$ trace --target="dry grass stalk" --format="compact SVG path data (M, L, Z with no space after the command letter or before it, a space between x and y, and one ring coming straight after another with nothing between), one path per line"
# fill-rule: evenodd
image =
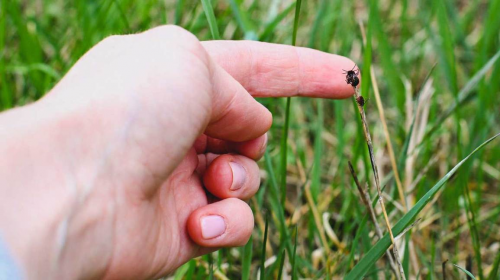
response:
M417 185L423 178L429 170L431 166L435 164L439 158L439 153L436 155L434 155L419 173L412 182L407 189L407 193L411 193L415 190Z
M432 88L433 79L429 78L423 87L419 98L420 100L414 113L414 117L415 119L407 153L407 156L405 164L405 176L406 180L405 185L407 188L407 200L410 208L415 203L415 198L413 193L408 190L411 189L412 181L414 179L415 163L417 155L417 145L422 141L428 120L430 106L431 102L430 101L434 91L433 86Z
M403 189L402 183L400 178L395 156L391 141L391 139L388 128L385 118L384 108L382 104L379 91L378 86L374 72L373 65L370 68L370 73L373 86L374 93L379 113L380 118L383 128L388 150L392 168L394 173L394 176L398 190L400 199L406 212L408 211L407 203L405 197L405 193Z
M368 192L364 190L361 186L355 171L350 161L348 161L349 168L354 181L360 194L362 200L370 215L370 217L375 227L376 233L380 240L383 236L383 233L379 225L378 221L376 217L375 211L371 203L371 199ZM393 270L394 274L399 280L397 269L395 264L394 259L390 251L386 250L386 255L389 261L391 269Z
M305 192L306 197L307 201L312 213L320 235L320 238L326 254L329 255L330 253L330 248L329 248L322 222L320 217L321 217L319 213L312 197L312 195L310 191L310 181L308 181L306 185ZM335 245L342 251L346 250L345 249L345 245L343 244L338 240L333 240Z
M400 238L406 234L406 233L417 225L419 224L422 219L423 218L419 218L415 221L401 232L398 236L395 237L395 241L396 240Z
M356 102L361 118L363 126L363 129L369 152L370 160L375 181L375 185L377 190L379 203L381 207L392 244L393 251L395 259L399 269L401 279L407 280L406 279L403 268L401 263L396 243L392 232L392 228L388 217L384 202L380 185L380 181L378 171L378 167L376 163L371 136L369 132L366 115L364 109L364 100L359 91L359 87L353 86L353 88L355 91L354 98Z

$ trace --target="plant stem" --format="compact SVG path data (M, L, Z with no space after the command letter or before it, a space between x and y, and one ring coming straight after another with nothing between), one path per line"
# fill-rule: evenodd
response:
M371 203L371 199L368 192L362 188L355 171L350 161L348 161L349 168L354 181L360 194L363 203L367 209L370 215L371 220L374 224L376 233L380 240L384 236L378 222L376 216L374 209ZM389 250L387 249L386 254L390 264L391 269L396 277L398 280L399 278L398 274L398 270L396 267L393 256Z
M377 190L378 195L378 199L383 213L385 221L393 247L393 251L399 270L401 279L406 280L406 279L399 255L390 224L383 199L378 170L373 150L373 146L370 134L363 105L365 105L361 102L357 102L359 101L361 96L358 87L352 87L355 91L354 97L360 114L363 126L364 133L368 148L369 152L370 160L375 181L375 185Z

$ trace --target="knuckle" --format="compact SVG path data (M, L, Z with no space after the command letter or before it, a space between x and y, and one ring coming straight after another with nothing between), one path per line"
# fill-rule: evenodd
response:
M145 32L146 33L155 33L160 35L169 37L173 35L177 35L192 34L183 28L175 25L163 25L151 29Z
M100 46L109 47L117 46L123 44L124 38L127 35L112 35L103 39L99 44Z
M193 34L186 30L181 27L173 25L164 25L149 30L143 33L145 36L154 41L158 42L162 44L175 45L179 45L183 47L190 46L197 47L201 47L201 44L197 38Z
M209 65L209 58L205 49L197 38L193 34L179 26L171 25L163 25L149 30L139 34L144 42L150 49L152 48L153 53L162 54L166 51L170 51L175 50L187 55L186 60L194 58L201 61L205 65Z

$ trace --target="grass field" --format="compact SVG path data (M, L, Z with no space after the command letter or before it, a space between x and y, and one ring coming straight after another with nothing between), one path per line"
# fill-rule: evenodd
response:
M500 279L500 139L494 140L472 156L453 174L446 173L482 143L500 131L500 0L449 1L445 0L415 0L350 1L330 0L302 1L299 11L294 0L202 0L155 1L111 0L42 1L0 0L0 103L3 110L29 103L46 93L90 47L109 35L139 32L161 24L179 24L203 40L217 38L238 40L247 39L309 47L350 57L359 65L363 79L361 92L366 101L365 107L389 220L395 236L419 219L397 242L402 266L408 279L443 279L444 269L447 279L467 279L466 269L478 279ZM259 100L273 112L274 118L267 154L261 162L263 180L259 193L250 202L256 218L254 233L248 244L241 248L223 249L213 254L190 261L171 275L175 279L251 279L302 278L389 279L395 277L385 253L391 243L388 235L379 242L374 225L355 185L348 166L351 161L363 188L367 182L379 225L385 235L387 230L377 199L370 159L357 107L353 99L333 101L329 100L295 98Z

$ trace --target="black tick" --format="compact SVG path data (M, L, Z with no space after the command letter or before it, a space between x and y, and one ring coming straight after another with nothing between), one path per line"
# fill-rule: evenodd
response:
M344 70L343 68L343 74L346 74L346 82L354 87L356 87L359 83L359 77L358 79L359 72L359 68L357 68L357 65L353 65L355 66L350 70ZM356 71L355 69L356 67Z

